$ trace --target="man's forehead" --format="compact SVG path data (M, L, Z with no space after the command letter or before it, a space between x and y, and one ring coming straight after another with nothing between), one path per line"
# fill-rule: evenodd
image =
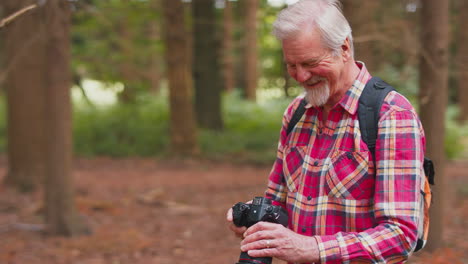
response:
M316 36L312 35L306 36L302 35L297 38L293 38L282 41L283 57L286 62L294 60L295 61L299 60L304 61L314 61L319 60L326 56L329 51L323 44L320 36Z
M327 57L328 53L322 50L320 51L311 51L306 53L298 54L284 53L283 59L285 63L300 63L311 64L316 63Z

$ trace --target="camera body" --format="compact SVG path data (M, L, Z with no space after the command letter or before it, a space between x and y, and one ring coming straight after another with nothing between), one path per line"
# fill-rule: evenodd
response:
M240 227L245 226L247 228L261 221L280 224L286 227L288 224L288 216L286 210L280 206L276 206L272 205L272 201L270 199L262 197L255 197L250 205L248 204L240 202L233 206L233 221L236 226ZM241 252L238 264L272 264L272 257L254 258L250 257L246 252Z
M233 221L236 226L240 227L244 226L248 228L249 227L261 221L281 224L284 226L288 226L288 219L287 212L280 206L276 206L272 205L272 201L270 199L262 197L255 197L250 205L248 204L240 202L233 206Z

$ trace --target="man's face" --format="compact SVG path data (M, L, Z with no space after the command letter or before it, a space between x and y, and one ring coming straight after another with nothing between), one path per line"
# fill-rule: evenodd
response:
M344 62L341 55L335 56L330 49L324 47L319 34L315 31L305 33L301 33L296 37L289 39L283 41L283 53L288 72L290 76L303 86L306 92L306 100L313 106L322 106L338 95L337 92L342 82L342 73L344 66Z

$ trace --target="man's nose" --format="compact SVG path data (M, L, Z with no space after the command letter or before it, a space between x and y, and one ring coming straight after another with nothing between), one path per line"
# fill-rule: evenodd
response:
M311 79L311 73L303 68L303 67L298 66L297 69L296 76L296 80L301 83L307 81L310 77Z

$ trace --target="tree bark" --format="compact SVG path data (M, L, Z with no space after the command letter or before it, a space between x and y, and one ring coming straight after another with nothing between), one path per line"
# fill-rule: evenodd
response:
M233 53L234 49L233 40L233 29L234 27L232 2L229 0L225 0L225 5L223 13L223 29L224 27L223 33L224 37L223 38L223 47L222 51L223 57L223 65L224 87L226 91L231 92L234 90L235 81L234 74L234 62Z
M375 34L377 30L377 22L375 18L379 3L378 1L358 0L341 0L343 4L343 11L351 26L353 34L355 51L354 56L355 60L363 61L366 65L366 67L370 72L377 70L378 65L375 56L375 41L369 40L363 40L367 36Z
M173 152L178 155L193 155L199 152L197 141L197 131L193 108L192 93L192 83L189 54L187 46L187 32L184 19L184 7L181 1L167 0L163 0L163 6L165 26L165 30L164 34L166 51L165 56L167 73L169 85L170 113L170 127L171 143L173 147Z
M248 100L252 101L256 101L256 92L258 77L257 62L258 62L257 39L257 13L259 5L259 0L249 0L244 3L245 11L245 21L246 25L245 30L246 48L245 53L245 65L244 72L246 80L245 95Z
M4 35L0 33L0 93L4 94L5 88L4 84L5 80L5 52L4 39ZM5 17L4 12L4 4L0 3L0 17Z
M55 235L73 236L88 233L89 229L80 219L75 208L73 183L71 170L72 156L72 116L70 95L71 81L70 58L70 38L69 33L71 13L70 7L67 1L57 0L48 0L47 4L42 8L45 16L45 21L47 41L45 49L46 57L46 63L42 66L46 69L44 82L45 92L45 117L44 123L47 134L45 138L46 174L45 194L46 208L46 222L48 234Z
M153 51L153 52L149 61L149 66L146 72L145 77L149 80L150 86L150 91L154 94L158 94L160 90L161 80L162 76L161 75L161 65L162 61L158 52ZM148 25L149 39L155 46L157 42L161 40L161 23L158 21L153 21ZM153 0L151 3L151 7L154 12L159 12L161 9L161 4L159 0Z
M457 58L456 58L458 69L458 104L460 111L459 120L463 122L468 121L468 44L468 31L463 27L468 24L468 1L464 0L460 1L459 16L458 42L457 40L458 45Z
M220 63L218 54L219 48L219 42L217 39L216 14L213 0L193 0L192 4L193 18L193 58L192 67L195 89L195 105L198 124L202 127L214 130L220 130L223 128L221 104L222 80Z
M44 115L44 90L43 81L46 70L44 66L45 60L45 24L41 23L43 14L39 9L17 19L4 28L5 38L5 85L7 92L7 119L8 129L7 134L8 172L4 182L22 191L31 191L35 189L40 181L45 178L44 156L44 133L43 129ZM31 2L24 0L9 0L3 3L5 13L10 14L16 12Z
M133 38L132 30L129 28L128 19L124 19L117 22L117 30L119 39L118 44L119 42L118 51L123 57L117 67L122 78L124 82L123 90L118 94L118 98L121 103L128 104L136 102L137 93L135 85L135 82L137 78L136 70L133 61L134 54L133 50L134 48L132 44Z
M429 235L427 247L430 250L434 250L444 245L443 236L443 221L445 213L445 198L447 195L445 185L445 156L444 152L445 120L445 116L448 100L448 55L449 33L449 5L448 1L434 0L427 0L422 2L421 27L421 38L420 79L419 99L421 120L426 132L427 155L432 158L436 166L437 178L433 191L435 198L431 208L430 216L431 218Z

